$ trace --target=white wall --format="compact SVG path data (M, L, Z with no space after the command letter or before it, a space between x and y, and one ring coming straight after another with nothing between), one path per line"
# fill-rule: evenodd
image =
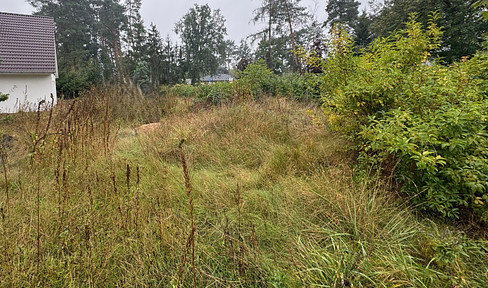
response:
M0 102L0 113L14 113L20 110L29 111L37 111L38 103L44 99L49 106L51 102L51 92L54 97L54 106L57 102L56 93L55 77L53 74L33 75L14 75L0 74L0 92L10 95L6 101Z

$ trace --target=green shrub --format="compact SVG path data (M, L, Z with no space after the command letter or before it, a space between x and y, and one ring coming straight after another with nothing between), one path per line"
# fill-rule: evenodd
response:
M316 100L320 98L321 88L320 75L309 73L302 74L292 73L288 73L278 77L276 82L277 90L278 95L296 99L299 100Z
M219 82L211 84L188 85L182 84L174 86L168 90L165 86L161 87L161 93L172 93L177 96L182 97L191 97L199 99L207 102L211 104L218 104L224 101L230 100L234 95L234 87L232 83L226 82Z
M162 85L161 87L160 85L160 90L159 92L161 96L165 96L170 94L172 91L172 87L171 87L167 85Z
M245 96L249 96L253 99L257 98L262 95L276 95L276 80L278 76L274 75L272 71L266 67L264 61L260 61L257 63L253 63L248 65L244 71L239 71L234 82L237 90L240 94Z
M172 87L171 90L174 94L180 97L197 97L198 93L198 89L196 86L185 84L179 84Z
M367 50L358 55L353 52L350 37L342 30L336 27L329 57L323 64L324 75L322 79L323 108L333 126L346 133L356 140L362 151L362 159L368 164L380 164L388 175L394 174L419 207L453 218L459 217L462 209L466 210L488 221L488 130L488 107L486 79L487 57L481 56L448 67L437 64L435 59L430 58L430 51L439 48L439 40L442 33L435 23L438 15L434 14L426 30L412 16L405 30L399 31L384 39L377 39Z
M308 73L302 75L297 73L290 73L278 76L274 74L271 70L266 67L264 60L247 66L245 70L237 73L234 85L237 93L244 96L249 96L254 99L264 95L279 96L297 99L298 100L306 100L319 99L321 92L321 83L319 75Z
M202 84L198 86L198 98L203 99L208 102L212 104L218 104L224 101L230 100L234 95L234 88L232 83L226 82L219 82L211 84Z

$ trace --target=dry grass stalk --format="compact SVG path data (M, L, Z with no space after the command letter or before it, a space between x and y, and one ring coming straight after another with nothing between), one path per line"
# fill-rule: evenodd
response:
M2 142L0 146L1 152L0 150L1 155L3 168L5 184L6 202L6 208L7 216L9 215L10 207L9 187L8 170L9 172L8 161L8 156L6 146L6 144Z
M193 279L194 287L197 287L196 275L195 256L195 234L196 228L194 222L194 209L192 193L192 188L191 184L189 171L186 158L183 147L184 139L182 139L179 144L180 153L184 176L186 193L189 200L190 210L191 230L187 240L185 252L182 256L181 263L179 270L178 277L178 287L179 287L181 280L186 260L187 255L191 248Z

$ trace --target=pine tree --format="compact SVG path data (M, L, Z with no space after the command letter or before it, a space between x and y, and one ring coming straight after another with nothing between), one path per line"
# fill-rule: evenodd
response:
M151 22L150 27L148 32L147 47L149 67L149 73L150 71L149 77L153 87L158 87L162 81L162 59L163 47L162 40L160 34L155 25Z
M282 71L291 68L298 70L300 66L298 59L295 53L297 46L297 27L307 22L309 17L305 7L300 6L301 0L264 0L261 7L255 10L254 14L253 22L267 22L267 28L253 35L255 38L260 37L261 39L259 46L260 54L267 64L268 68L280 66L278 70ZM282 66L277 64L290 57L294 59L291 61L285 60ZM280 50L294 51L292 52L283 54ZM284 38L285 36L291 40L289 42ZM275 56L280 59L274 59Z
M127 46L126 69L126 73L133 76L134 71L136 70L137 66L141 67L141 62L147 62L147 45L146 47L147 32L140 14L140 10L142 5L142 0L125 0L125 8L127 20L127 24L125 34L125 41Z
M324 24L332 27L336 24L343 24L350 33L357 24L358 20L359 10L358 10L360 3L355 0L329 0L326 7L326 11L329 16Z
M95 9L97 14L97 22L98 42L100 49L100 54L99 58L102 69L103 79L107 82L120 74L120 58L122 53L121 50L121 32L124 28L127 22L127 18L124 14L125 10L123 6L116 0L104 0L99 2L99 6Z

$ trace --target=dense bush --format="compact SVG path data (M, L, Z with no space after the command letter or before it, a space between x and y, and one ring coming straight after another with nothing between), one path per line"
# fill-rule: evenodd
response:
M198 93L198 89L196 86L183 84L179 84L174 86L170 89L172 91L171 92L181 97L197 97ZM167 91L166 90L166 86L163 86L162 90L161 88L161 92Z
M234 88L232 83L226 82L218 82L213 84L207 85L209 84L202 84L198 86L198 90L197 97L206 101L212 104L217 104L230 99L234 96Z
M265 61L259 61L261 62L249 64L244 71L238 71L236 74L235 86L237 90L241 95L245 96L249 96L253 99L258 98L263 95L276 95L276 82L278 76L274 75L272 71L266 67Z
M310 73L301 74L295 73L291 73L280 75L274 75L266 66L264 62L260 62L248 65L244 71L238 72L235 83L237 91L239 91L244 95L249 95L253 98L255 98L265 94L275 96L282 96L292 98L299 100L304 100L319 99L321 91L320 76L316 74Z
M323 64L324 75L322 79L322 86L325 92L322 97L324 110L335 127L344 131L357 141L367 164L379 164L384 172L393 173L420 207L453 218L459 217L461 210L472 211L483 220L488 220L488 151L488 101L486 95L486 57L480 56L447 67L437 63L436 59L431 59L430 52L440 47L439 42L442 31L435 23L436 17L435 13L426 30L412 17L405 30L399 31L384 39L377 40L365 51L358 55L353 52L350 39L344 31L336 28L329 57Z
M321 78L320 74L306 73L302 75L294 73L285 74L277 78L277 93L281 95L299 100L312 100L320 98L321 90Z
M225 82L221 82L210 84L205 83L197 85L176 85L170 88L167 86L162 86L160 91L162 95L172 93L181 97L194 97L205 101L211 104L218 104L223 101L227 101L235 97L257 99L265 95L286 97L301 100L315 100L319 99L321 91L321 83L319 75L308 73L302 75L295 73L286 74L279 76L272 73L262 61L257 63L249 64L244 71L236 71L236 78L233 83Z

